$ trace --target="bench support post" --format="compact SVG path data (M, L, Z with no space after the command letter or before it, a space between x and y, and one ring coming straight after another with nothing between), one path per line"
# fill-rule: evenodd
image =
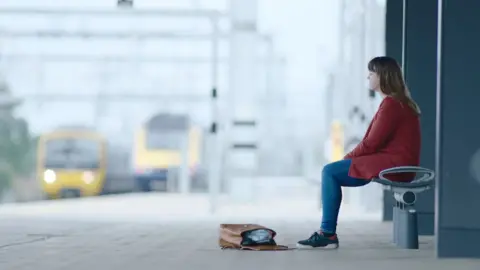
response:
M384 186L384 189L392 192L395 200L395 205L393 208L393 243L399 247L406 249L419 249L418 221L417 214L415 207L416 198L418 193L428 190L433 186L434 182L435 173L431 170L425 168L412 166L401 166L388 169L382 170L377 178L371 179L374 181ZM404 172L416 173L414 174L423 173L422 177L413 180L409 182L395 182L385 178L385 174L400 173L406 173Z
M397 244L398 242L398 236L399 238L398 229L398 216L399 206L399 202L395 201L395 205L393 207L393 219L392 217L393 225L393 243Z
M408 205L398 202L394 210L394 218L393 222L394 230L394 243L401 248L408 249L419 249L417 212L412 205Z

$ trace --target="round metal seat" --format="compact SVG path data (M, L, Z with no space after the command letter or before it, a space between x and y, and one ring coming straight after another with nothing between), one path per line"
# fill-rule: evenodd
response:
M426 168L414 166L402 166L398 167L395 167L383 170L379 174L379 178L372 179L372 181L383 185L385 189L394 191L411 191L416 193L421 192L432 187L434 185L434 181L435 175L434 171ZM410 173L423 174L420 178L412 180L411 182L404 182L392 181L386 178L385 175L390 174L394 174L396 173Z

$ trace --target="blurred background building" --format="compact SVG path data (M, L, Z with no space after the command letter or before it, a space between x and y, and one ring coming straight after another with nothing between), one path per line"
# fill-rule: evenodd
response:
M385 1L375 0L280 1L276 0L198 0L159 1L73 0L59 3L39 0L5 0L0 3L0 70L2 85L2 100L11 105L3 105L2 116L7 115L18 122L26 121L28 128L21 129L28 138L28 151L20 158L29 169L20 173L14 172L3 190L17 201L43 197L39 181L45 168L39 165L46 156L38 154L37 138L66 126L82 126L91 128L107 139L109 147L117 150L117 163L132 179L131 192L139 188L133 176L147 169L138 167L138 134L153 117L160 114L186 116L189 127L198 131L186 149L198 157L188 165L190 170L204 171L209 176L215 175L222 192L228 193L243 184L234 181L246 165L249 177L300 177L310 183L319 183L322 167L325 163L339 159L359 142L380 100L367 90L367 66L370 58L384 53L384 25ZM347 200L359 202L369 208L379 202L381 192L369 187L358 191L350 191ZM199 192L207 192L210 179L207 175L196 187ZM26 192L25 183L30 181L38 192ZM218 124L218 133L211 134L212 123ZM174 158L170 167L179 167L181 162ZM212 158L212 144L219 150ZM212 90L216 90L218 98L212 100ZM217 167L209 166L216 161Z

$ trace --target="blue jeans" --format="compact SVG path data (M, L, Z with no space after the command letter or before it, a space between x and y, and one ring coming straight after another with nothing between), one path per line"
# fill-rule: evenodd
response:
M321 192L322 196L323 216L321 226L321 231L328 233L336 233L337 221L342 198L342 192L341 187L361 187L371 182L368 180L353 178L347 175L351 164L351 159L346 160L342 160L328 164L323 168L322 175L322 188Z

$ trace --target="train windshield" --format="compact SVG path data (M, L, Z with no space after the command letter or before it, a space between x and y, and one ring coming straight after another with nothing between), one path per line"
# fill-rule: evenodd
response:
M92 169L98 169L100 165L100 145L98 141L86 139L65 139L53 139L46 142L45 155L45 167L55 169L83 169L87 170Z
M152 150L180 150L182 146L182 139L185 138L185 132L179 131L162 131L154 130L156 131L149 130L146 135L146 148Z
M146 148L149 150L172 150L177 151L181 149L183 141L187 139L187 135L189 127L188 117L179 115L159 114L150 119L147 123L145 131L146 131Z

